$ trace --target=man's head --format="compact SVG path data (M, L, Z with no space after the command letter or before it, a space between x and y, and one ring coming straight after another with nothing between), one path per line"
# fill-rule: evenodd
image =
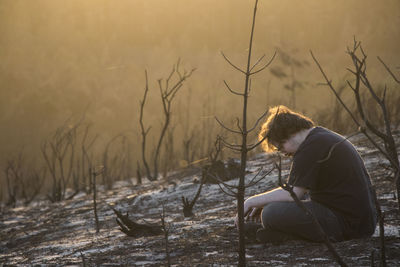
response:
M259 134L259 140L266 139L262 142L262 146L265 151L270 152L280 150L284 142L286 142L290 137L299 132L305 130L312 128L314 126L314 122L309 118L299 113L297 113L284 106L280 105L269 109L269 115L266 121L262 126L262 128Z

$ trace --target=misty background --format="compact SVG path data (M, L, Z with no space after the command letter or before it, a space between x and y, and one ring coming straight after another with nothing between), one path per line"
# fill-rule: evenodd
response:
M221 56L221 50L237 65L245 66L254 2L241 0L121 0L117 1L105 0L0 0L0 165L3 169L7 161L22 151L27 165L39 167L43 164L41 146L60 127L82 123L90 126L89 136L97 138L93 148L94 161L99 163L107 143L119 134L127 137L114 147L114 154L125 149L129 155L130 175L134 176L140 156L139 102L144 93L146 69L149 77L149 93L144 113L144 124L152 126L148 139L149 152L157 139L163 118L157 79L168 77L173 65L180 59L181 70L197 69L180 90L172 106L172 118L169 136L166 140L164 162L170 161L170 169L176 168L183 161L192 161L207 157L217 134L226 134L216 122L214 116L229 125L235 125L235 118L242 115L241 99L228 92L223 84L225 79L234 89L241 90L244 83L243 76L232 68ZM327 87L317 85L324 81L309 53L311 49L337 87L352 78L346 68L351 66L350 58L346 54L346 47L353 45L354 36L361 42L368 57L368 75L378 88L387 85L392 105L398 106L399 90L376 57L380 56L397 74L400 66L400 1L396 0L333 0L329 1L311 0L296 1L282 0L260 1L256 23L253 60L265 54L268 59L277 51L277 55L270 67L253 78L249 107L250 124L270 106L283 104L300 111L313 118L317 123L345 134L357 130L345 113L333 120L332 112L338 112L335 99ZM184 144L191 137L190 157L184 155ZM344 98L352 99L348 88L343 93ZM397 110L392 112L392 118L398 118ZM294 94L289 90L295 84Z

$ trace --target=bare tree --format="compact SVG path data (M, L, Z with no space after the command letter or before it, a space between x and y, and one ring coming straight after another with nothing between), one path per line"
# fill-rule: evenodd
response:
M80 142L80 150L81 154L77 155L76 164L73 170L73 181L75 192L82 190L86 192L91 192L91 175L90 171L92 164L93 160L93 156L90 152L98 137L98 135L92 136L94 137L89 137L89 132L92 124L87 124L84 130L83 135Z
M36 196L38 196L41 191L46 175L46 171L48 171L44 168L39 169L33 168L35 169L29 169L27 170L28 174L25 173L23 183L21 189L21 196L24 201L25 206L26 205L32 202Z
M254 144L248 144L248 135L257 128L258 124L265 116L266 112L258 118L253 127L248 127L247 118L247 113L248 99L251 88L251 77L267 68L273 60L276 54L276 52L270 60L270 61L261 66L259 66L265 57L265 55L262 56L253 64L251 60L252 54L253 39L258 0L256 0L254 7L247 59L247 65L245 69L240 68L234 64L222 53L223 58L235 69L244 75L244 87L242 92L238 92L231 88L229 84L225 81L224 82L228 90L234 95L241 97L243 101L242 120L238 118L236 120L237 129L233 129L229 128L216 118L217 122L226 130L231 133L239 136L241 140L241 144L232 144L223 138L220 138L222 145L233 151L240 153L240 173L238 185L233 186L223 182L220 185L221 190L227 194L237 199L239 238L239 266L245 266L246 264L244 217L244 198L246 188L252 186L266 176L268 173L261 175L262 167L249 183L245 185L245 180L247 156L248 153L259 145L263 140L260 141Z
M4 169L4 173L6 181L6 188L8 196L7 206L12 206L14 207L18 199L22 199L24 204L25 205L29 204L40 192L44 181L45 173L45 169L38 170L34 168L28 167L27 163L25 159L21 150L15 158L11 158L8 160Z
M15 207L17 199L17 197L18 183L15 181L18 181L19 177L19 172L18 167L16 167L14 162L12 161L8 161L6 166L4 170L6 180L7 188L8 199L6 205L9 206Z
M365 135L368 139L384 156L388 161L394 173L394 179L397 191L398 206L400 207L399 161L395 142L392 133L392 127L386 102L386 86L381 97L377 95L376 90L368 79L366 71L366 62L367 56L363 50L360 42L354 40L354 44L352 48L348 48L347 51L352 61L354 69L347 70L354 75L355 79L354 85L347 80L347 83L353 92L358 112L358 115L361 119L361 123L356 116L348 107L337 92L331 81L325 73L315 56L310 50L311 55L321 72L326 82L326 84L335 95L338 100L351 117L355 124L359 127L359 131ZM378 105L382 114L383 120L384 130L381 130L379 126L371 122L368 117L364 104L361 99L361 95L360 91L363 86ZM385 240L384 227L384 214L381 209L376 193L375 188L371 185L371 189L374 198L378 217L380 237L381 266L386 266ZM398 82L394 75L383 61L378 56L378 58L393 78ZM376 140L378 137L383 143L383 148Z
M129 147L128 140L126 136L120 133L109 140L106 145L103 154L102 163L104 167L104 171L102 173L102 181L105 186L109 189L111 189L114 181L120 180L126 178L130 177L130 152Z
M89 166L93 160L93 156L92 149L97 139L98 135L90 136L90 124L84 124L85 114L74 124L71 118L67 119L63 125L57 129L53 135L48 139L44 141L41 147L41 151L47 171L50 176L51 182L51 192L47 194L47 198L53 202L59 201L65 198L66 188L73 186L75 192L68 198L71 198L82 189L86 191L87 186L91 192L91 173L88 172Z
M100 166L96 168L93 168L90 164L89 171L92 175L91 183L92 187L93 197L93 207L94 215L95 219L96 233L99 233L100 229L99 221L98 217L97 208L97 198L96 177L103 173L104 169L105 169L104 166Z
M367 76L367 67L366 62L367 56L361 46L361 42L354 40L353 47L347 49L347 52L352 61L354 69L348 69L348 71L354 75L355 80L352 84L349 80L347 83L353 92L354 96L354 100L357 107L359 117L361 118L361 122L353 113L344 102L333 85L332 82L325 73L315 56L310 50L311 55L321 72L326 82L325 85L327 85L350 116L359 129L368 139L382 154L388 161L394 174L394 181L397 192L397 197L399 209L400 211L400 181L399 177L400 173L400 166L398 154L392 131L392 126L386 102L386 95L387 91L385 86L382 96L378 96L377 91L372 84ZM361 92L362 88L366 89L367 91L377 104L382 115L383 119L383 129L380 128L380 122L372 122L368 117L367 111L361 98ZM397 79L383 61L379 57L379 59L397 83ZM383 144L383 146L376 141L376 138L380 139Z
M166 79L159 79L158 82L164 118L161 128L160 134L154 150L152 154L153 169L151 170L147 160L146 147L147 136L151 128L152 127L145 127L143 121L144 109L146 102L149 89L147 71L145 73L146 84L143 98L140 102L140 111L139 122L141 130L142 144L142 160L148 179L152 181L156 180L158 178L160 153L164 138L171 121L171 110L173 101L186 80L191 76L195 69L188 72L184 69L183 74L180 69L180 60L173 66L172 70Z
M140 163L138 161L136 166L137 166L136 172L137 176L136 179L137 177L137 184L140 184L138 185L142 184L142 175L140 167Z
M167 261L167 266L171 266L170 254L169 249L169 236L170 226L167 226L167 224L165 220L165 208L163 204L162 208L161 219L162 230L164 234L165 246L166 255Z
M391 76L394 80L396 82L400 84L400 80L392 71L382 59L379 56L377 57L379 61L380 61ZM400 67L397 68L400 69Z
M70 125L68 119L65 124L57 129L55 133L50 140L47 140L42 144L41 151L50 174L52 181L52 188L51 193L47 195L48 199L53 202L59 201L64 199L66 190L73 173L73 167L75 156L75 148L77 129L80 125L81 121L74 125Z
M174 148L174 133L175 127L171 127L167 130L166 137L166 142L164 142L164 150L162 158L162 160L160 163L162 170L162 174L163 178L167 178L167 175L170 170L175 166L176 166L176 158Z

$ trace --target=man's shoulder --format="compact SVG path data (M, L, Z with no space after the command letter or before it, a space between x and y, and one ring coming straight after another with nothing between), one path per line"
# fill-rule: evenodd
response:
M343 140L342 136L330 130L320 126L316 126L318 127L313 128L308 135L300 147L300 150L307 149L305 150L311 149L315 149L319 150L324 148L325 146L329 146L333 143Z
M317 126L311 131L308 137L310 137L310 139L322 139L326 138L331 139L343 139L345 138L341 135L333 131L328 129L321 126Z

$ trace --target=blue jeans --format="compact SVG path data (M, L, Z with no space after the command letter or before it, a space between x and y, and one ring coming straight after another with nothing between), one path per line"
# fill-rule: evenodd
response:
M315 242L323 242L323 238L319 233L311 217L304 212L295 202L273 202L264 207L261 216L263 227L267 229L282 233L283 235L287 235L288 238L299 239L304 239ZM306 208L313 213L328 236L331 241L340 241L344 240L343 233L343 227L335 214L328 208L318 203L310 201L304 201Z

